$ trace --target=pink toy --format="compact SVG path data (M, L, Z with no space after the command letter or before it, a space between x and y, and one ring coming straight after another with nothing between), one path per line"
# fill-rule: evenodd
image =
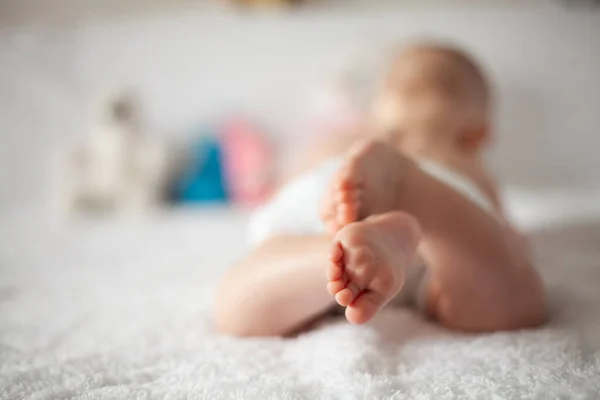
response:
M267 198L271 192L273 180L273 149L260 130L254 125L242 119L235 119L224 124L220 134L223 146L224 167L229 190L231 197L234 202L250 206L259 204Z

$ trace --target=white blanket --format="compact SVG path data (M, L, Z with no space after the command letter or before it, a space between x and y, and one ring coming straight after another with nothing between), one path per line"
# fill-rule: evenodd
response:
M0 230L0 399L116 398L263 399L371 399L522 398L541 399L564 398L598 398L600 385L600 224L554 225L533 236L538 261L549 290L552 320L545 328L520 332L473 335L452 333L430 323L408 310L385 310L370 325L353 326L338 318L319 321L313 330L293 338L237 339L219 336L211 331L211 303L216 279L228 265L242 254L244 213L225 211L177 212L142 220L71 223L67 226L31 216L25 219L5 218Z

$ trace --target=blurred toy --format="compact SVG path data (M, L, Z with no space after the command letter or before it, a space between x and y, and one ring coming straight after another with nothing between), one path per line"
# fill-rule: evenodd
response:
M204 137L196 142L194 146L190 161L184 170L182 176L176 186L175 197L175 201L185 203L226 202L228 198L222 163L222 153L220 143L215 139L211 137Z
M135 102L130 94L121 91L111 95L107 102L101 121L93 130L91 135L82 146L69 157L66 196L66 203L69 209L74 210L116 211L122 209L131 209L140 210L155 206L164 199L167 175L166 150L160 144L141 134Z
M221 130L220 136L223 147L225 174L230 192L233 201L246 205L255 205L266 199L270 193L273 181L273 149L260 130L254 125L242 119L235 119L224 124Z

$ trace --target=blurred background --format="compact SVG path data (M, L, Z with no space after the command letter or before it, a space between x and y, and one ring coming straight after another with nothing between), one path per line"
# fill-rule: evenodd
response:
M291 5L275 0L0 0L0 398L232 398L313 398L339 398L340 382L349 382L348 398L414 397L418 390L431 390L431 397L509 397L521 392L523 398L598 398L600 333L600 5L591 0L313 0ZM362 331L336 324L296 340L235 342L213 335L212 304L217 282L225 271L245 254L247 210L265 200L293 165L294 156L318 138L355 124L364 118L391 50L412 39L435 38L461 46L483 65L496 89L495 142L489 156L490 166L505 190L508 213L531 239L538 267L548 290L552 322L540 331L442 339L425 321L399 309ZM335 365L332 357L320 358L314 354L343 354Z
M363 112L372 86L376 83L386 51L403 41L421 37L445 39L464 47L483 64L494 83L497 97L496 118L497 140L489 160L505 185L543 190L582 190L598 194L600 183L600 11L595 1L509 0L454 1L364 0L314 0L290 7L277 1L159 0L19 0L1 0L0 9L0 215L9 216L32 210L116 209L126 202L131 209L142 209L168 200L177 202L230 201L253 205L265 197L284 169L293 152L330 126L346 122Z

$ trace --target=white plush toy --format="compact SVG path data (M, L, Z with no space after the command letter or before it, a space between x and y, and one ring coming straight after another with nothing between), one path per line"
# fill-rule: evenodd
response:
M123 92L119 92L110 96L99 124L95 127L85 143L73 153L69 159L69 172L66 195L67 207L71 210L108 211L134 210L139 211L154 207L165 199L167 178L166 152L164 146L142 134L134 102L130 94Z

